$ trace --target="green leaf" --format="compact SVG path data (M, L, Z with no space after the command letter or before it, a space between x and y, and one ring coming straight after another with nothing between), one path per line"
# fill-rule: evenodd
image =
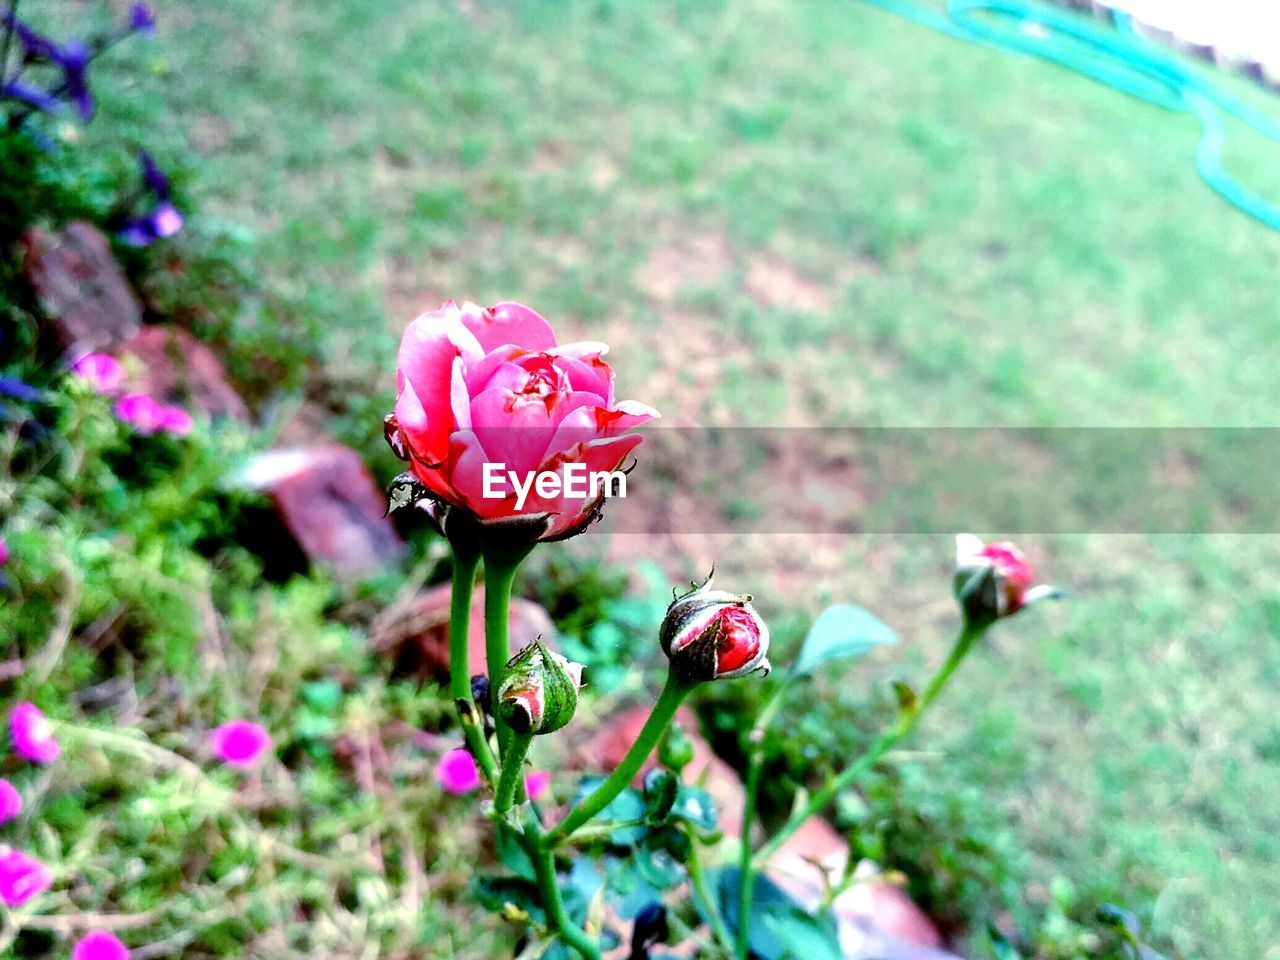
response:
M807 633L793 671L796 676L810 675L818 666L835 660L862 656L877 646L896 643L896 633L877 617L863 608L847 604L829 607L818 616Z
M810 915L766 876L755 873L752 910L747 920L749 950L761 960L839 960L841 955L834 925L827 917ZM739 896L741 872L735 867L727 867L713 873L714 889L721 915L731 932L736 932L739 921ZM698 903L699 912L706 913L702 904Z
M670 816L687 822L706 832L715 831L717 824L717 814L714 798L705 790L681 784L675 801L670 810Z
M646 774L643 783L647 818L651 824L660 824L666 821L676 800L680 783L677 777L669 771L656 767Z
M834 925L792 907L770 906L763 911L760 919L762 924L782 946L784 960L842 960L842 954Z
M536 881L536 871L526 851L521 845L514 829L511 825L500 820L494 820L495 828L496 848L499 860L520 878L531 881Z

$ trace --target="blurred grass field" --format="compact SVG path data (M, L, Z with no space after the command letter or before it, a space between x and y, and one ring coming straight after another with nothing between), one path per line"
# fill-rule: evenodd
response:
M609 341L624 394L651 402L679 425L1268 425L1274 422L1280 327L1280 238L1222 203L1195 175L1193 121L1133 102L1059 69L932 35L856 2L359 2L159 3L161 34L152 62L118 82L159 91L143 104L104 97L117 122L164 131L154 149L196 159L194 232L212 234L239 223L249 230L261 298L213 323L246 380L302 352L313 397L332 409L335 429L393 472L379 439L397 333L412 316L449 298L525 300L577 337ZM1072 589L1072 602L1010 623L964 673L916 742L944 789L970 790L1034 861L1025 897L1051 899L1058 876L1097 893L1135 891L1158 939L1185 957L1280 958L1280 723L1274 710L1280 675L1280 542L1274 537L1084 536L1031 538L1046 576ZM877 611L902 634L903 646L828 685L818 727L850 729L872 681L938 661L951 616L945 537L761 537L746 543L587 538L571 550L646 555L691 574L712 559L779 616L850 598ZM1280 197L1276 151L1240 136L1228 158L1245 180Z

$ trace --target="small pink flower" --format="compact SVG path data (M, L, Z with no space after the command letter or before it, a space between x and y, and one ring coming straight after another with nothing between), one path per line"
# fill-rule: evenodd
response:
M3 568L7 564L10 554L7 544L4 538L0 536L0 568Z
M272 746L272 740L265 727L250 721L239 719L221 725L212 732L211 737L213 751L218 758L229 765L242 769L254 766Z
M10 714L10 735L15 751L20 757L33 763L42 764L50 763L60 755L61 749L53 734L50 723L43 713L31 702L23 702L14 706Z
M456 748L445 752L436 770L436 778L446 792L457 795L467 794L480 786L480 778L476 763L469 751L464 748Z
M48 888L52 882L52 877L48 868L39 861L19 851L0 846L0 900L10 907L18 907Z
M549 771L535 770L526 774L525 785L527 795L530 800L535 800L546 791L553 777Z
M153 398L144 394L127 394L117 400L114 411L117 418L132 425L140 434L149 435L159 429L161 421L160 406Z
M176 437L184 437L190 434L194 425L193 419L187 411L177 406L164 405L157 408L157 428Z
M0 779L0 824L8 822L18 817L23 808L23 799L18 790L6 779Z
M74 373L89 383L95 392L104 395L112 395L120 389L124 381L124 371L122 365L112 356L101 353L90 353L77 360L71 368Z
M72 952L72 960L128 960L129 952L122 942L109 931L99 929L91 931L78 941Z

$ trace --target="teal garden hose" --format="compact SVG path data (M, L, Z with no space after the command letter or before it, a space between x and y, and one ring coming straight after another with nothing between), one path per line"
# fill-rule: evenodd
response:
M1031 55L1061 65L1135 98L1168 110L1190 112L1200 121L1201 133L1195 156L1197 169L1204 182L1235 207L1280 232L1280 206L1249 190L1227 172L1222 157L1227 134L1226 119L1231 116L1280 146L1280 123L1222 91L1168 53L1134 33L1128 16L1115 12L1115 31L1099 26L1079 15L1063 12L1030 0L948 0L944 9L904 0L863 0L872 5L949 36L1003 50Z

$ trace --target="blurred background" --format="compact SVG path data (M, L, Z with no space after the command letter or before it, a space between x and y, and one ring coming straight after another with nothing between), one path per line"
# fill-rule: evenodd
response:
M589 2L161 0L156 38L111 52L95 77L99 115L65 138L72 189L92 198L133 173L132 147L146 146L170 172L184 228L161 245L118 253L148 325L180 327L213 351L248 412L242 426L200 425L187 452L87 433L115 478L54 484L15 452L4 494L13 588L0 612L8 661L31 661L56 636L68 650L43 676L7 676L0 697L32 697L63 718L114 716L173 746L236 708L266 717L286 764L252 787L262 827L325 863L291 860L244 841L204 854L199 838L213 813L174 803L175 778L129 776L136 797L92 765L58 774L40 836L52 857L78 858L85 878L67 901L82 910L158 911L181 888L214 919L165 914L162 956L497 956L510 949L507 929L475 908L466 889L481 835L458 800L440 801L405 728L451 737L445 692L391 675L383 651L425 634L392 622L448 573L439 542L411 529L407 556L374 537L374 576L341 577L343 558L306 570L307 534L262 534L265 500L225 487L225 464L252 462L260 489L295 466L247 458L250 451L340 443L385 484L400 468L382 441L400 332L444 300L522 300L553 321L562 339L606 340L622 395L657 406L669 427L1267 427L1276 425L1280 234L1223 201L1196 173L1197 124L1051 64L942 35L860 1ZM1104 902L1135 910L1155 947L1173 957L1280 958L1280 718L1280 540L1275 535L1043 533L1033 525L1015 534L1044 576L1072 597L994 631L908 747L830 815L856 853L895 873L953 950L970 957L1097 957L1091 915ZM655 627L671 586L715 566L725 587L753 592L786 662L815 613L833 601L866 605L898 631L899 644L817 682L820 696L793 704L770 745L766 823L785 817L795 790L856 753L894 714L889 679L922 676L943 658L954 622L949 535L830 532L855 492L856 458L815 465L780 445L765 461L808 532L703 535L655 516L700 508L669 457L652 481L665 495L615 503L598 532L536 554L517 587L555 621L563 648L598 670L601 719L657 675ZM743 759L736 719L760 694L748 684L718 684L695 704L702 732L731 765ZM1224 160L1250 190L1280 198L1280 147L1233 125ZM1256 110L1280 112L1266 79L1161 47ZM370 730L384 730L408 785L386 794L350 773ZM22 17L64 34L112 14L97 2L26 0ZM25 319L5 341L7 372L37 384L50 353ZM36 923L15 941L19 956L45 956L61 929ZM413 869L370 854L405 838L421 859ZM634 486L649 483L643 446Z

